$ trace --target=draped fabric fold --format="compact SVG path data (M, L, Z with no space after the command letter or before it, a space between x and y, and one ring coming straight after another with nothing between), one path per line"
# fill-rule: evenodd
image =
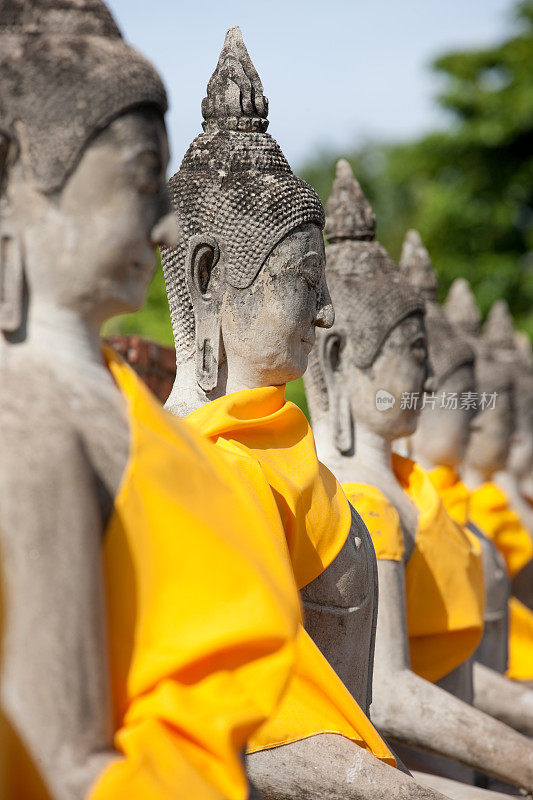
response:
M513 680L533 682L533 612L516 598L511 596L509 603L509 661L507 676Z
M295 658L294 642L301 615L294 582L285 554L273 540L263 515L246 493L238 475L216 449L182 422L165 412L132 371L110 349L104 350L109 369L127 402L131 437L131 453L104 542L104 561L107 595L110 661L115 718L115 747L122 757L109 767L90 793L90 800L125 798L129 800L173 800L177 798L244 800L249 792L240 756L248 739L274 711L289 681Z
M272 537L287 548L298 588L307 585L325 570L339 553L349 533L351 525L350 507L340 485L326 467L319 462L312 433L306 418L297 406L285 400L285 386L244 390L218 398L192 412L186 419L189 424L217 445L221 452L239 468L245 485L268 518ZM387 763L395 765L394 757L361 709L302 627L297 644L296 668L278 711L250 740L249 753L325 733L335 733L345 736Z
M533 557L533 542L529 533L521 521L519 516L511 507L507 495L495 484L488 481L470 492L470 515L472 520L496 545L504 557L510 577L514 577Z

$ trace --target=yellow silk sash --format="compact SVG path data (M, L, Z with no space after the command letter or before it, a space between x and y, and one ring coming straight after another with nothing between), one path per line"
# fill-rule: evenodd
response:
M445 507L449 514L455 522L465 528L470 518L470 493L466 486L462 483L458 474L452 467L444 466L438 466L428 473L430 479L444 503Z
M297 406L284 400L285 387L268 387L237 392L217 399L201 407L186 418L188 423L212 441L239 468L245 484L268 518L273 538L286 543L298 587L303 587L324 571L342 548L351 527L350 508L342 489L334 477L318 460L313 436L306 418ZM288 743L322 733L337 733L350 739L387 763L394 765L395 759L368 719L302 627L298 640L296 668L278 712L250 739L249 752Z
M533 547L529 533L521 523L519 515L511 509L507 495L494 483L487 483L470 492L470 512L472 521L493 541L504 557L510 577L514 576L526 565L533 555ZM508 677L515 680L533 681L533 612L516 598L511 596L509 603L509 661L507 673Z
M516 598L511 596L509 603L509 663L506 675L512 679L522 681L533 681L533 612Z
M104 546L112 687L116 720L115 747L124 757L108 768L91 793L90 800L174 800L178 798L245 800L248 790L240 756L248 738L272 714L288 682L295 656L294 640L301 617L293 577L285 555L273 541L261 514L242 486L239 476L211 445L165 411L136 376L110 349L105 351L109 369L127 401L131 438L131 454L106 535Z

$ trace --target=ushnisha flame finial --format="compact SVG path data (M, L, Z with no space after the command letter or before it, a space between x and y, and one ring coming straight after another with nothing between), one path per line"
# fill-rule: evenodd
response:
M481 314L476 302L476 300L469 283L466 279L459 277L452 284L449 290L444 306L445 311L448 318L455 326L469 336L476 337L479 333L481 322Z
M516 347L515 338L515 329L513 320L507 302L503 299L499 299L492 305L483 328L482 336L486 343L491 347L500 350L514 351Z
M528 370L533 372L533 350L530 337L524 331L516 331L514 339L517 355L521 361Z
M336 175L326 207L326 223L325 232L330 244L346 240L372 241L375 237L376 219L369 202L363 192L359 183L354 176L352 169L347 160L341 158L336 164Z
M406 233L402 248L399 264L401 270L409 281L420 293L427 300L436 302L438 290L438 279L431 259L418 231L411 229Z
M375 217L369 204L347 161L343 159L337 163L337 173L326 208L326 233L330 242L326 252L327 258L326 270L329 288L340 319L344 319L352 334L354 363L361 368L370 367L390 331L402 320L413 313L424 313L424 300L400 272L381 243L375 239Z
M207 96L202 100L203 129L207 134L219 130L232 130L248 132L265 132L268 127L268 100L264 94L261 81L244 43L241 30L237 25L227 31L223 47L215 70L208 83Z

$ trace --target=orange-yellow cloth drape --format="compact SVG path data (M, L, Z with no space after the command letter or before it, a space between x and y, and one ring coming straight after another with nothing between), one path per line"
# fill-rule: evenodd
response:
M481 638L483 629L484 591L481 548L475 537L452 520L429 477L420 466L408 459L393 455L393 470L398 480L418 510L418 525L414 548L406 566L406 604L411 663L413 671L429 681L435 682L453 670L474 652ZM345 484L345 491L367 525L375 543L377 558L401 561L404 553L403 537L398 514L385 497L375 488L360 484Z
M285 386L275 386L236 392L217 399L195 410L185 420L237 461L246 462L246 481L267 511L269 519L281 520L298 588L302 588L322 573L340 551L350 530L351 516L348 503L340 486L329 470L318 460L312 431L306 418L297 406L285 400Z
M444 466L437 466L428 473L431 481L443 501L447 511L454 521L465 528L470 519L470 492L461 480L458 474L452 467Z
M245 800L248 790L240 756L248 738L274 711L288 682L295 660L295 640L301 617L291 569L283 550L273 541L262 514L244 490L238 475L210 444L164 410L137 377L111 350L104 350L109 370L127 401L131 438L130 458L105 537L104 558L108 614L110 661L116 727L115 747L123 757L107 769L90 793L90 800L175 800L183 798Z
M247 488L264 510L273 537L287 546L298 587L302 588L323 572L343 547L351 526L351 512L344 493L335 478L318 460L313 436L306 418L297 406L285 400L285 386L240 391L214 400L190 414L186 421L213 442L239 469ZM279 710L250 740L249 751L255 751L324 733L337 733L350 739L387 763L396 764L393 755L306 632L301 628L298 642L296 668Z
M533 557L533 542L527 530L522 523L519 516L511 507L507 495L495 484L488 481L470 492L470 516L472 520L489 538L493 540L505 559L508 571L511 578L515 576Z
M377 559L402 561L404 556L404 543L398 513L394 507L378 488L370 485L354 483L344 483L343 488L347 497L364 521L371 535Z
M509 603L509 663L506 675L513 680L524 681L533 681L533 612L516 598L511 596Z
M530 561L533 554L533 546L529 533L523 525L518 514L511 508L508 497L496 484L488 482L470 492L470 516L473 522L493 541L504 557L510 577L514 576ZM509 603L509 662L507 674L511 679L529 681L533 680L533 612L516 598L512 597Z

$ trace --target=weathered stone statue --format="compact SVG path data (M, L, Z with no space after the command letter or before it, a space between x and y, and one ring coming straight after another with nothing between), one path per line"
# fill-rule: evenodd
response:
M523 599L529 604L530 584L529 562L533 553L530 534L517 514L527 513L527 487L531 474L530 465L532 443L530 398L532 389L531 345L515 333L505 301L498 301L488 319L482 336L478 335L481 317L468 283L463 282L457 290L453 284L445 305L447 316L468 335L488 365L487 371L490 375L490 362L496 360L508 366L502 370L508 381L512 379L513 433L509 441L503 441L510 430L509 420L504 422L503 427L497 426L497 435L507 459L505 467L497 467L500 471L495 473L491 466L489 473L500 483L500 491L492 480L488 481L495 491L486 491L487 513L494 500L494 513L484 521L492 528L488 532L504 554L513 582L513 594L524 593ZM512 516L498 516L497 511L512 510ZM500 465L504 456L500 453L497 460ZM508 491L513 493L514 502L507 495ZM480 451L480 459L483 464L483 452Z
M170 186L181 235L177 248L161 251L177 352L176 384L166 406L213 441L240 468L245 485L270 518L272 537L287 547L304 603L307 631L301 630L298 666L278 714L251 741L247 763L252 778L268 798L380 798L433 797L433 792L417 787L411 777L391 768L392 755L364 715L371 700L372 664L376 606L375 560L368 532L348 503L336 480L317 459L312 433L302 413L284 398L284 383L304 373L317 328L329 328L333 322L333 312L324 276L323 209L315 192L293 174L276 141L267 134L267 99L237 27L229 30L202 107L204 132L194 140ZM346 685L341 682L327 661L334 665Z
M405 280L374 236L375 218L347 163L341 160L327 210L327 278L337 314L332 330L320 332L305 381L319 453L343 482L347 494L370 527L377 553L380 590L371 716L384 735L417 749L466 764L463 779L472 779L472 768L480 768L531 790L533 751L527 739L464 702L471 699L470 671L462 665L474 651L481 636L483 599L478 545L451 521L431 481L418 465L392 454L392 441L413 434L419 411L411 397L420 397L427 378L427 351L423 299ZM446 782L446 793L452 796L476 796L480 790ZM472 357L466 348L457 354L457 367Z
M205 441L167 414L112 350L100 351L99 326L111 315L140 308L155 265L155 247L177 242L166 186L168 150L164 119L166 96L161 80L150 64L124 43L110 13L100 0L11 0L0 3L0 538L1 553L0 794L3 800L103 800L121 798L243 798L248 792L240 754L251 731L269 716L286 684L294 656L294 642L299 616L293 577L285 557L273 547L270 533L231 469Z
M513 321L506 300L499 300L494 303L487 317L482 334L483 343L489 353L499 360L510 365L514 381L515 419L515 429L505 470L498 474L496 481L507 494L513 508L520 514L525 526L533 538L533 508L524 496L521 486L522 482L529 479L533 471L533 368L526 352L519 349ZM524 575L522 580L524 591L530 590L529 605L533 599L532 591L533 574ZM533 541L530 551L533 557Z
M468 285L453 296L451 290L446 305L447 313L463 326L475 317L478 326L471 325L467 327L479 353L479 372L483 374L485 396L490 397L496 393L500 406L499 410L487 408L477 417L475 434L467 455L466 482L470 482L471 494L469 500L471 518L495 543L504 557L512 585L513 596L509 604L509 660L507 675L514 680L529 682L533 680L532 654L533 650L533 614L527 605L530 595L531 539L510 499L506 484L515 484L507 474L502 483L503 467L512 464L521 469L521 462L528 460L529 441L528 422L530 411L529 399L531 366L525 351L513 352L509 321L502 318L501 304L492 318L497 324L490 322L483 338L473 338L479 330L480 315ZM515 438L515 426L522 429ZM509 412L512 397L513 410Z
M409 231L406 236L400 264L404 272L414 286L419 288L426 300L426 321L429 355L432 370L431 389L422 399L422 409L416 431L411 440L413 458L425 468L445 504L449 514L460 526L467 527L478 539L482 547L485 587L484 635L472 661L466 667L473 667L473 702L476 707L526 734L533 731L533 694L517 686L501 675L507 670L508 654L508 606L510 587L503 558L494 544L470 519L470 499L468 490L460 480L458 472L470 442L471 424L479 408L480 414L497 399L477 387L474 370L475 352L458 329L453 327L437 301L438 279L428 253L416 231Z
M458 329L453 327L436 301L438 282L430 258L415 231L407 233L403 251L403 267L416 287L417 274L410 269L413 262L425 261L427 272L434 277L433 290L426 294L426 324L429 357L432 371L431 389L421 400L422 407L416 430L410 441L410 454L428 473L453 519L464 527L470 524L470 529L478 538L482 547L486 596L483 639L476 652L476 659L503 673L507 664L508 613L507 608L510 589L502 558L495 546L468 520L468 491L461 482L458 473L471 435L471 425L477 409L477 391L474 368L475 352Z

